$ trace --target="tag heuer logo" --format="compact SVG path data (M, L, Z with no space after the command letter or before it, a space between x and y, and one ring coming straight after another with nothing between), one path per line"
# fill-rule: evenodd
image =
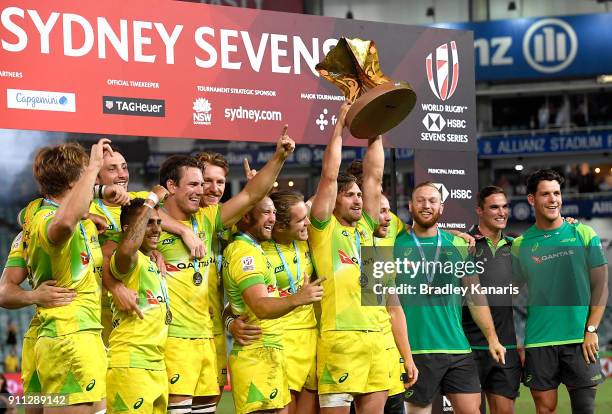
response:
M114 105L112 101L113 100L106 100L105 103L105 107L110 110L111 109L112 109Z

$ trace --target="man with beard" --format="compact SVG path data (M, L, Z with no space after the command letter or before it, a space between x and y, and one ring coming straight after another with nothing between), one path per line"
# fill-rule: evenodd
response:
M301 193L291 190L279 190L270 195L276 210L276 219L271 240L261 243L266 257L272 265L281 297L297 294L312 276L314 270L308 240L309 212ZM314 305L299 306L278 321L284 326L283 339L283 348L291 398L289 406L289 414L304 413L317 413L316 349L318 332Z
M407 414L430 413L432 400L439 390L448 397L456 410L462 413L476 414L480 412L480 387L477 368L461 324L462 296L454 293L462 285L467 286L474 282L475 265L471 263L467 252L468 244L463 240L438 228L437 223L443 209L440 191L430 182L424 182L414 187L409 207L414 223L410 232L402 234L397 238L394 249L396 258L410 264L407 269L402 269L397 276L397 286L408 285L417 293L400 296L410 334L410 344L416 365L420 373L420 379L405 393ZM485 335L493 358L503 364L505 351L497 337L488 306L475 306L472 301L468 301L472 316ZM459 276L464 276L460 283Z
M353 399L358 413L379 413L383 411L389 387L389 378L392 368L388 366L383 337L374 306L362 306L362 289L368 285L368 277L363 270L361 260L361 246L373 246L373 233L378 225L384 158L382 137L370 138L363 166L363 191L357 184L357 177L344 173L339 173L342 147L342 134L350 104L345 102L340 109L337 123L323 157L323 167L320 180L311 209L311 225L309 229L309 240L317 275L328 279L323 285L326 293L321 303L320 335L317 352L317 375L319 379L319 401L322 413L348 413ZM394 332L399 349L405 357L407 370L416 380L416 374L409 351L405 326L401 326L402 332Z
M608 295L608 271L607 262L599 237L592 228L581 223L567 223L561 216L563 178L554 170L540 170L527 177L528 202L534 207L536 222L523 235L515 240L512 246L513 269L516 276L527 283L529 294L528 314L525 331L525 345L526 351L524 384L530 388L538 413L555 413L557 404L557 390L560 383L564 383L568 389L573 413L588 414L593 413L595 409L596 386L604 380L598 356L599 348L597 330L604 313Z
M250 323L261 328L261 336L244 346L235 341L229 360L235 410L237 414L258 413L288 413L288 405L291 400L283 347L283 322L280 318L297 308L321 300L323 289L320 285L326 279L322 278L310 283L308 278L303 280L302 288L294 293L281 298L273 266L263 250L261 243L270 240L276 219L276 212L273 202L269 197L265 197L249 212L238 223L239 232L232 243L225 249L223 269L224 281L232 313L236 315L246 315ZM263 173L262 169L256 177Z
M512 293L507 290L512 284L512 263L510 251L514 239L503 232L507 224L509 213L509 204L503 189L495 186L487 186L480 190L477 197L478 203L476 210L479 219L478 224L472 227L469 232L476 240L475 259L484 263L484 272L479 278L482 286L500 288L502 293L493 293L487 296L496 331L502 344L507 350L504 365L500 364L491 357L486 339L471 316L469 308L463 307L463 328L471 346L478 369L481 386L485 392L492 414L509 414L514 412L514 401L518 394L522 369L521 363L517 349L512 302Z
M214 413L219 387L217 377L216 356L209 310L208 279L210 270L215 261L212 245L213 235L232 226L248 211L269 192L287 157L293 152L295 144L286 134L286 125L278 141L275 154L253 179L248 182L241 192L222 205L201 206L203 187L202 165L196 158L185 156L172 156L165 161L160 170L160 184L166 187L170 194L164 206L169 215L204 241L207 255L201 260L193 259L188 248L173 234L163 231L158 247L166 262L166 268L170 274L168 280L170 299L173 310L173 319L169 329L169 336L166 348L166 365L169 383L169 412L179 413L189 409L194 413Z

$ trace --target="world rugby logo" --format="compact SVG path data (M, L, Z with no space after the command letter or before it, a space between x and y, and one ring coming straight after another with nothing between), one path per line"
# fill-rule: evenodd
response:
M457 86L459 77L459 64L457 48L455 41L450 41L450 48L452 61L449 62L449 44L445 43L437 47L435 51L435 69L434 66L434 58L431 52L426 58L426 70L428 83L434 95L440 100L445 101L453 96ZM452 64L452 73L450 73L449 68Z

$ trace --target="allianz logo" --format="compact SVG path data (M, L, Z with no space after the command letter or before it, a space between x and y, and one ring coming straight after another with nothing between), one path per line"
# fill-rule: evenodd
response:
M535 21L526 31L522 40L522 50L523 56L528 65L535 70L542 73L555 73L563 70L573 63L576 57L579 44L577 35L571 25L559 18L546 18ZM488 38L479 38L474 41L477 63L481 66L505 66L514 64L514 57L510 52L513 48L513 37L508 35Z

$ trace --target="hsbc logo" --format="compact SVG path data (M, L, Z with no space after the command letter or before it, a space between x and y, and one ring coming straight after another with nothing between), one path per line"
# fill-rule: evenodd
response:
M440 132L445 127L446 123L442 115L435 113L429 113L423 118L422 122L428 131L433 132Z
M460 189L454 189L448 190L443 183L433 183L434 186L440 191L441 195L441 202L444 203L449 197L449 195L451 199L472 199L472 190Z
M431 52L426 58L426 70L427 78L430 88L435 96L440 100L445 101L451 98L456 90L459 78L459 64L457 48L455 40L449 43L445 43L437 47L435 51L435 56ZM449 54L449 47L450 49L450 57Z

